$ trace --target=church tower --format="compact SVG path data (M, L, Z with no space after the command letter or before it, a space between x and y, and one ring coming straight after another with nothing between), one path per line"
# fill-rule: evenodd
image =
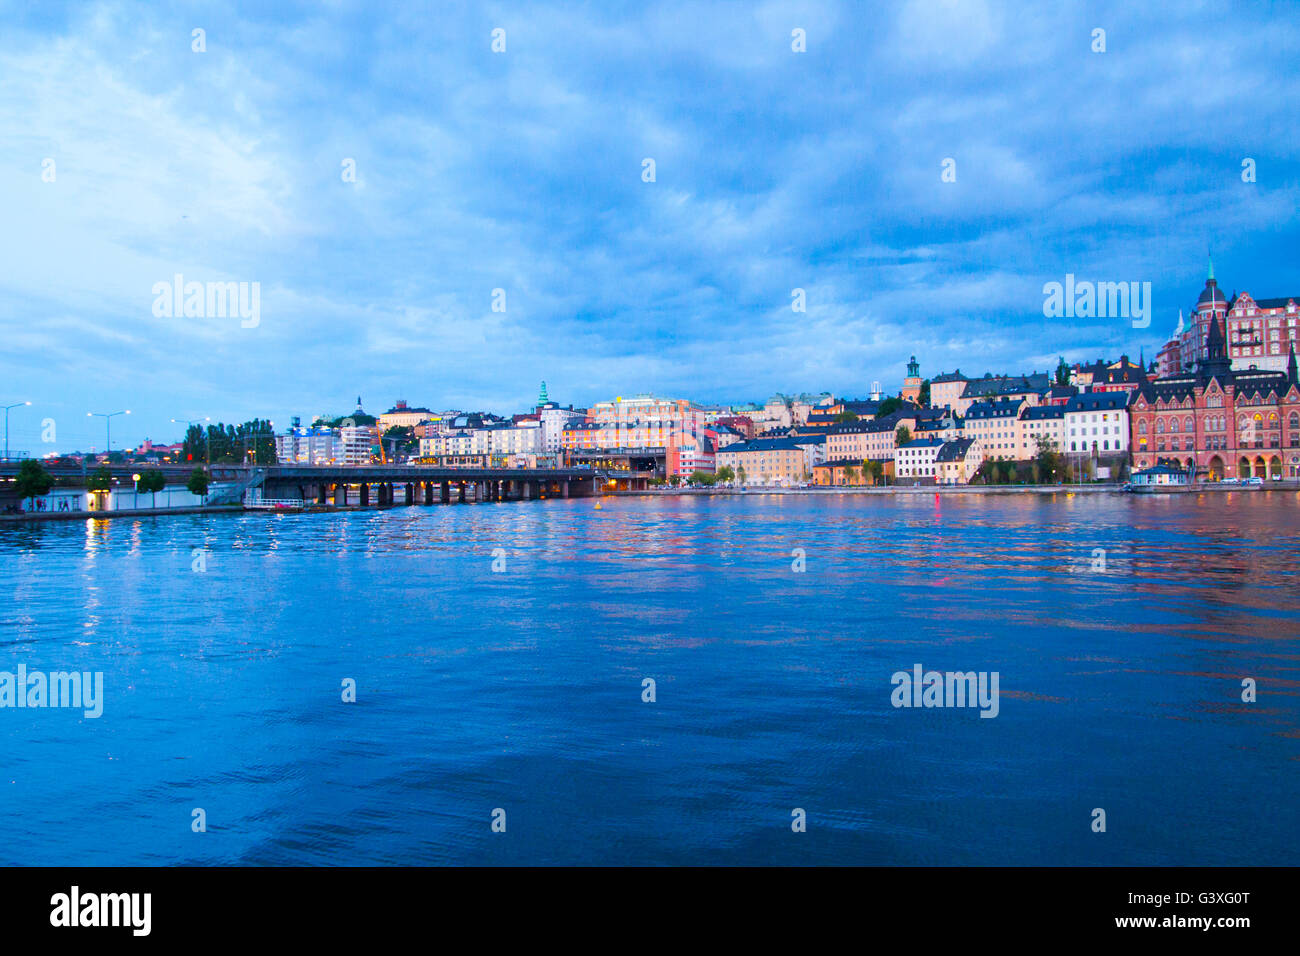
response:
M907 376L904 381L901 396L904 401L919 403L920 396L923 383L919 371L919 365L914 354L907 365Z

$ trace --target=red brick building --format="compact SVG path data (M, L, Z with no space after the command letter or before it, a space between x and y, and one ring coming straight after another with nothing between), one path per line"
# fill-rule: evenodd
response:
M1164 459L1185 468L1195 467L1197 477L1216 481L1225 477L1300 477L1300 378L1293 341L1290 345L1286 371L1255 368L1233 370L1224 328L1228 312L1209 279L1205 300L1209 307L1194 328L1205 327L1205 348L1193 371L1182 371L1142 384L1129 405L1133 464L1136 469L1148 469Z

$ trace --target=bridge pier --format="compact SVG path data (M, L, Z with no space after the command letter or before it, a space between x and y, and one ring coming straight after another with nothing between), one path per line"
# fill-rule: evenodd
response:
M359 502L361 506L368 506L369 502L369 485L365 483L361 483L360 488Z
M561 482L561 497L567 499L570 494L570 486L569 481L566 479Z

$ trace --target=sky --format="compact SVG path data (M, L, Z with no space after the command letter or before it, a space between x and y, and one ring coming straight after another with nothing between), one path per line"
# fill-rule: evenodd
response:
M1058 362L1155 354L1201 291L1210 251L1220 285L1258 297L1300 296L1300 69L1300 8L1286 4L1014 4L909 0L905 2L248 4L0 3L0 403L33 402L10 413L10 447L36 454L104 446L104 422L86 412L133 411L113 420L113 446L181 437L171 418L230 421L351 412L359 395L372 414L395 403L507 413L527 410L545 379L551 399L577 405L646 393L709 402L762 401L778 390L865 397L874 381L896 393L913 353L924 374L1046 371ZM1078 280L1151 282L1150 327L1123 317L1045 317L1045 283ZM160 314L158 287L180 273L186 283L258 283L257 317Z

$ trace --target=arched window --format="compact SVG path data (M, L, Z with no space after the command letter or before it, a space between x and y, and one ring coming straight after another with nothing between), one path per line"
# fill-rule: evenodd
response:
M1180 429L1179 425L1179 421L1176 417L1171 419L1169 429L1171 433L1178 433Z
M1146 420L1142 420L1139 422L1138 431L1139 435L1147 435L1147 424Z
M1300 429L1300 412L1292 412L1289 417L1288 423L1289 429Z
M1194 419L1191 415L1185 417L1184 424L1184 431L1189 432L1194 432Z
M1156 425L1156 430L1157 434L1163 434L1165 430L1164 423L1163 419L1158 419Z

